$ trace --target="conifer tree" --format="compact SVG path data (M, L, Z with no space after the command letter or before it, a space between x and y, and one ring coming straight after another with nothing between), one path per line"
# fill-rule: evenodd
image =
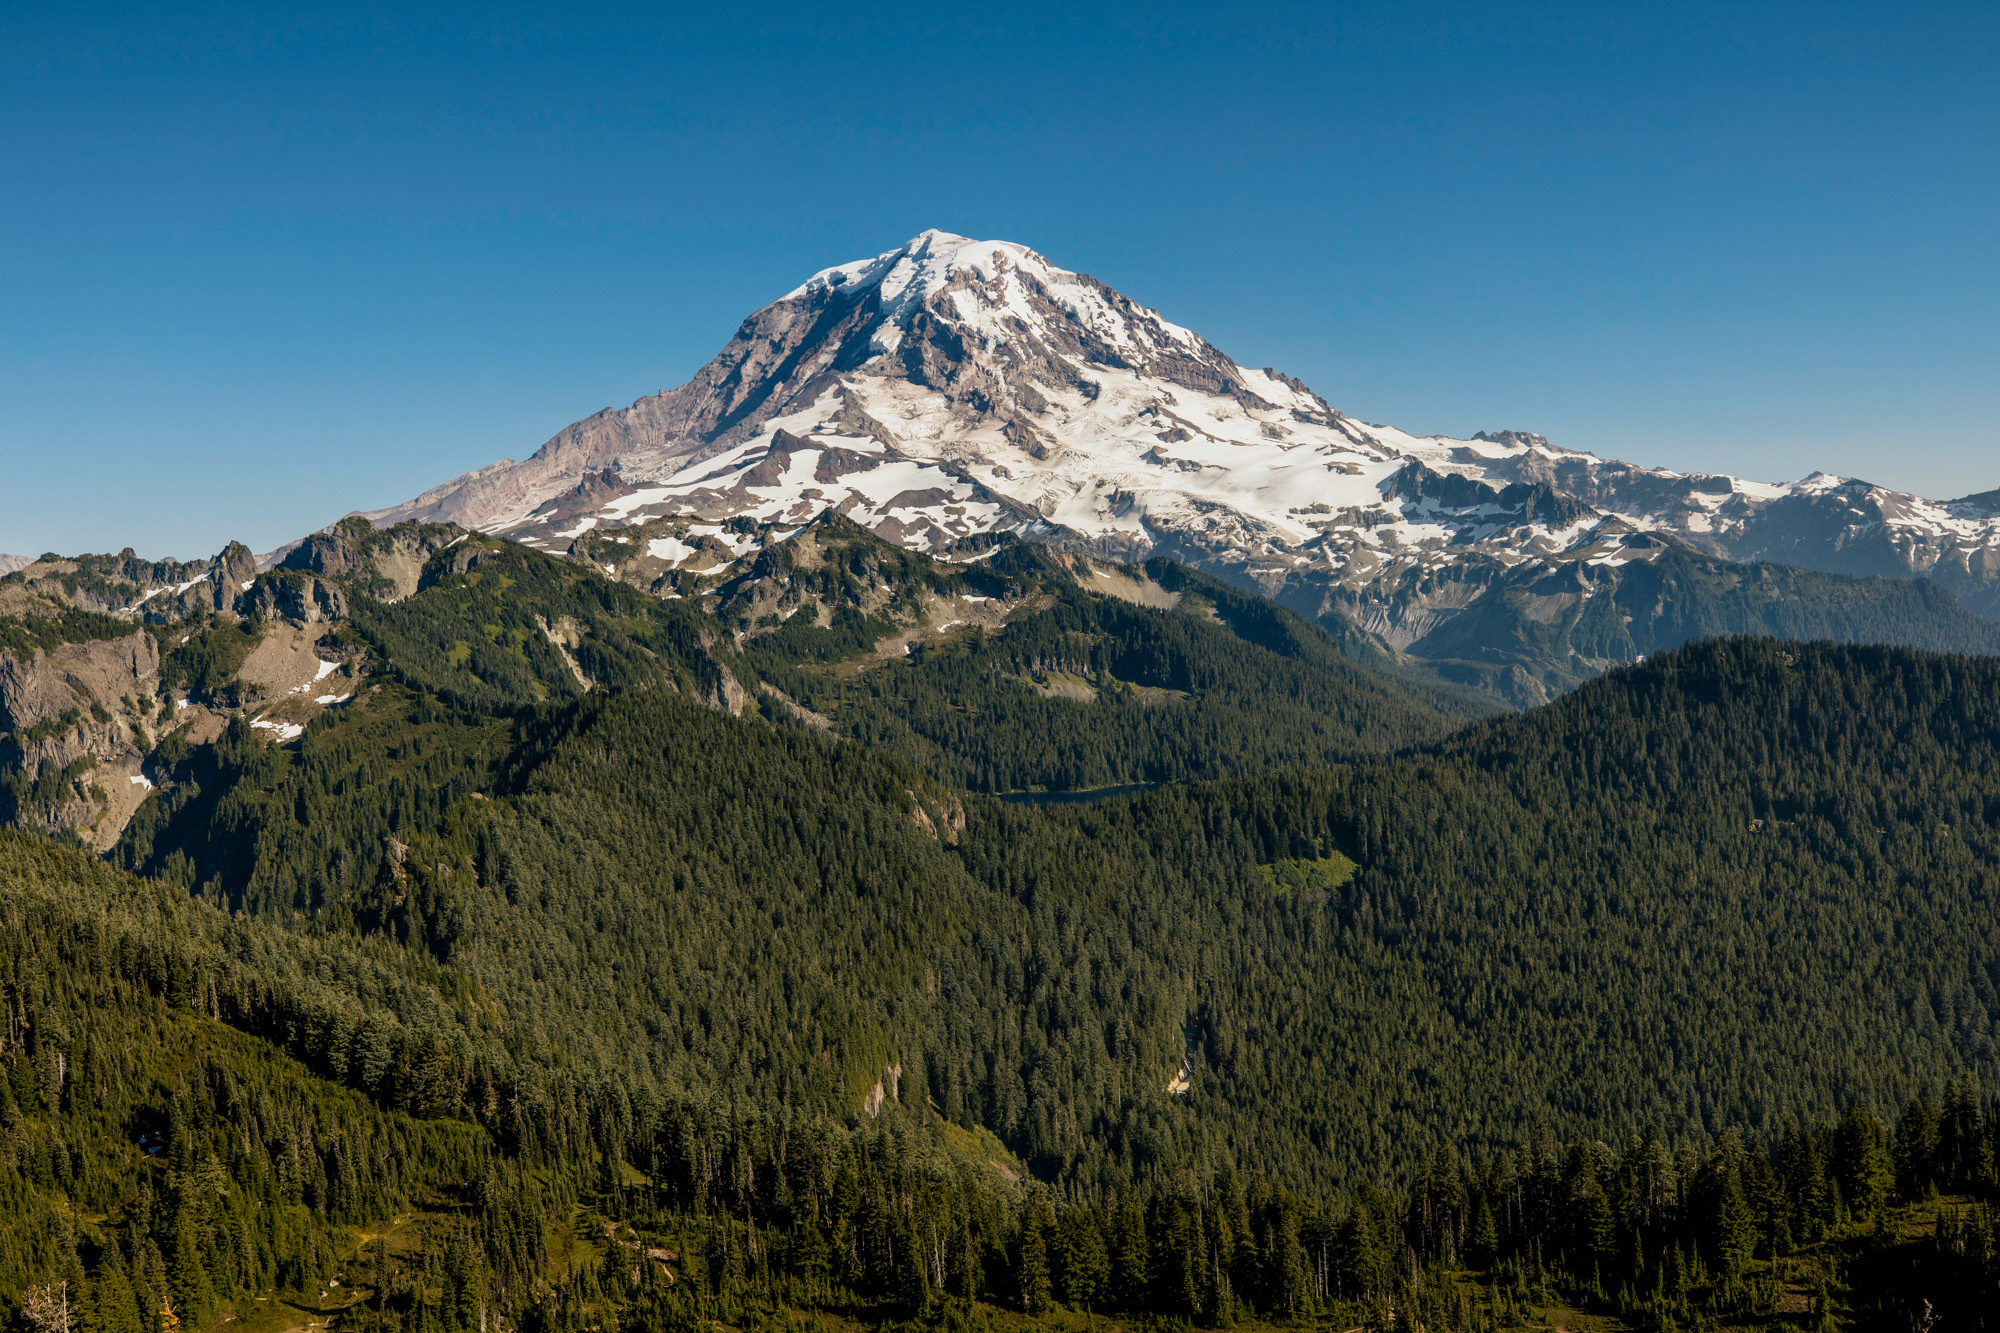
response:
M1842 1119L1835 1135L1834 1172L1839 1190L1853 1216L1860 1219L1872 1218L1887 1204L1895 1187L1894 1169L1883 1130L1872 1114L1856 1104Z
M1019 1299L1022 1310L1031 1315L1041 1315L1049 1309L1052 1297L1052 1282L1047 1251L1047 1241L1039 1198L1030 1201L1024 1210L1020 1225L1016 1266Z
M1898 1193L1904 1200L1919 1200L1928 1196L1937 1186L1936 1164L1939 1144L1939 1118L1934 1108L1921 1098L1915 1098L1898 1123L1892 1153Z
M1066 1304L1083 1311L1097 1310L1108 1293L1111 1264L1094 1209L1078 1206L1064 1210L1056 1230L1056 1255L1060 1297Z
M1127 1196L1115 1211L1111 1244L1112 1286L1120 1309L1135 1312L1148 1311L1152 1272L1152 1262L1144 1214L1139 1203Z

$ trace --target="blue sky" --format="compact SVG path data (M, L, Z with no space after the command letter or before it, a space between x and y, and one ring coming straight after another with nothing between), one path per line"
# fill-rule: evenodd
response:
M99 7L28 0L0 21L0 549L209 554L234 537L263 550L356 508L380 507L498 456L523 457L570 420L680 383L727 340L742 317L823 266L888 249L926 226L1026 243L1195 328L1243 362L1286 369L1356 416L1425 433L1515 427L1635 462L1787 480L1819 467L1943 497L2000 486L2000 5L1799 5L838 6L560 7Z

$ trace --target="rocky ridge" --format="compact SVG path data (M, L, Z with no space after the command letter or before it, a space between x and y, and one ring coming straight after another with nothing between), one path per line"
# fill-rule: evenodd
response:
M428 558L468 535L455 527L411 524L386 532L354 519L295 543L275 567L261 572L249 549L235 542L208 562L146 561L132 553L37 559L0 577L0 806L5 822L76 837L99 851L111 845L160 777L151 760L164 740L210 743L237 717L267 741L295 740L316 715L351 700L364 673L361 653L328 637L355 594L392 602L415 593Z

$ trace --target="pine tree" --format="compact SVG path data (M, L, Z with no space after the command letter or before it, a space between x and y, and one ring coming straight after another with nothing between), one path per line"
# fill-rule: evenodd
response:
M140 1333L140 1309L126 1272L124 1263L116 1246L108 1247L91 1282L88 1322L94 1333Z
M196 1207L183 1190L172 1215L171 1230L172 1250L168 1265L168 1280L177 1310L198 1321L204 1319L212 1298L210 1278L200 1252L199 1229Z
M1499 1244L1499 1230L1494 1209L1485 1190L1476 1190L1472 1193L1469 1208L1467 1250L1466 1259L1471 1266L1483 1269L1491 1266L1497 1256Z
M1273 1309L1291 1318L1306 1318L1313 1308L1310 1283L1299 1235L1299 1220L1295 1201L1282 1193L1270 1206L1264 1247L1267 1258L1266 1291Z
M1214 1228L1219 1264L1223 1270L1217 1282L1218 1291L1226 1284L1232 1300L1256 1289L1257 1273L1261 1265L1242 1187L1233 1166L1226 1166L1218 1183L1214 1208L1215 1218Z
M1938 1126L1938 1136L1935 1151L1935 1176L1941 1186L1954 1191L1963 1191L1973 1187L1981 1178L1981 1139L1976 1086L1969 1077L1948 1083Z
M450 1330L465 1330L477 1328L483 1301L482 1280L479 1258L467 1228L462 1223L455 1227L443 1254L440 1266L443 1290L440 1313ZM617 1258L621 1264L625 1262L617 1246L608 1247L607 1258Z
M1844 1116L1836 1132L1834 1165L1836 1182L1853 1215L1862 1219L1873 1217L1886 1204L1895 1185L1894 1169L1881 1127L1872 1115L1857 1104Z
M1583 1222L1584 1234L1587 1239L1587 1252L1592 1274L1598 1278L1606 1277L1617 1267L1620 1256L1620 1231L1617 1215L1605 1190L1594 1186L1585 1200Z
M1047 1312L1051 1305L1052 1287L1044 1229L1037 1201L1031 1201L1025 1210L1021 1221L1016 1265L1018 1290L1021 1307L1026 1313L1037 1316Z
M1140 1313L1149 1309L1152 1266L1149 1241L1144 1215L1137 1201L1127 1197L1116 1211L1111 1249L1112 1281L1118 1308L1129 1313Z
M1109 1256L1094 1213L1088 1207L1074 1206L1064 1211L1056 1231L1056 1259L1062 1300L1076 1309L1090 1311L1098 1309L1107 1293L1110 1274Z
M1936 1162L1939 1140L1939 1121L1937 1113L1927 1102L1919 1098L1912 1101L1897 1126L1892 1154L1898 1192L1903 1199L1913 1202L1927 1197L1937 1186Z
M1335 1246L1335 1265L1339 1278L1337 1285L1340 1294L1350 1298L1364 1298L1375 1294L1378 1289L1377 1253L1379 1242L1370 1210L1359 1197L1350 1205L1336 1233Z

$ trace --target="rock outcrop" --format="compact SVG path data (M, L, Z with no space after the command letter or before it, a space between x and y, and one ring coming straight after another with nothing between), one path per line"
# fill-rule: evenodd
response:
M358 649L324 650L319 642L330 624L348 617L353 596L396 600L417 591L430 558L466 535L455 527L410 525L385 532L357 519L297 543L280 566L260 575L255 555L238 542L203 562L145 561L133 553L38 559L0 579L0 613L17 627L0 646L0 823L76 835L99 850L112 844L153 787L145 758L162 735L171 731L196 744L210 742L237 716L246 717L254 734L279 743L296 739L317 712L351 699L362 669ZM163 673L163 652L178 663Z
M280 562L279 571L296 571L320 576L341 578L382 601L398 601L418 591L426 564L433 555L463 539L464 529L449 525L407 523L383 530L358 517L351 517L303 540Z
M143 765L157 725L160 656L153 635L138 630L122 638L59 645L22 654L0 651L0 724L9 734L0 748L7 756L5 779L13 823L51 833L73 832L98 849L110 846L152 786Z

